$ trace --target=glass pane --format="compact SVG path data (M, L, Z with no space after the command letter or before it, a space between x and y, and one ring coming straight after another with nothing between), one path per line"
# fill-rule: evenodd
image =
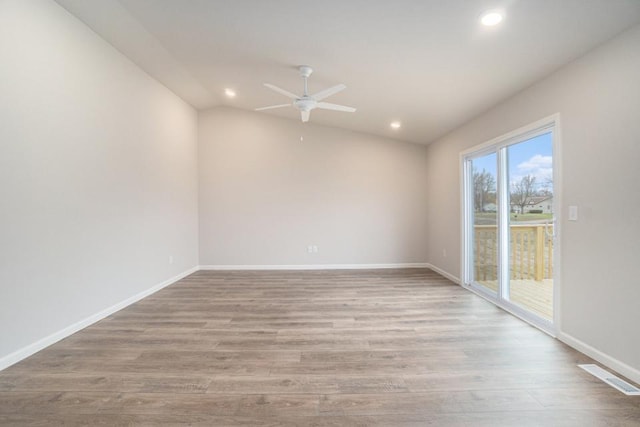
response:
M473 258L473 281L495 294L498 288L498 227L497 174L497 153L493 153L471 160L472 180L472 216L473 234L472 238Z
M553 275L553 174L552 133L550 132L507 147L510 216L509 223L509 270L508 293L510 301L547 320L553 320Z

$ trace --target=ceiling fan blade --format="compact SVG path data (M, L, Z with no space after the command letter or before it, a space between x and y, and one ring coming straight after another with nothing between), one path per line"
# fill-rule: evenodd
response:
M308 122L310 117L310 111L301 111L301 114L302 122Z
M272 90L288 97L292 99L298 99L298 96L288 91L271 84L267 83L264 83L264 86Z
M318 102L316 105L317 108L331 110L346 112L355 112L356 108L341 105L324 102Z
M347 85L341 84L332 87L324 90L317 93L311 96L317 101L319 101L328 97L345 89Z
M291 104L278 104L280 105L275 105L257 108L256 107L255 111L261 111L266 110L279 108L291 106Z

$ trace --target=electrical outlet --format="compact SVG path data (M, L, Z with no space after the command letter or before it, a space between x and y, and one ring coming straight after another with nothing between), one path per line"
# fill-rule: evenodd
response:
M446 249L443 249L442 251L442 255L443 257L447 257L447 253Z
M307 248L307 252L310 254L311 253L313 253L313 246L311 245L310 244Z
M313 248L313 253L318 253L318 246L314 245Z
M173 262L174 260L172 255L171 254L168 258L168 260L169 264L173 264Z

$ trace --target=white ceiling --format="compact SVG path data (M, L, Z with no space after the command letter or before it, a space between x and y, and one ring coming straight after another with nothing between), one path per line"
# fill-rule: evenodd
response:
M195 107L201 109L221 105L229 105L245 109L288 102L286 98L263 87L263 82L270 82L295 93L300 93L303 85L295 67L304 63L315 68L308 85L311 93L344 82L348 88L326 101L358 107L356 114L313 110L311 122L355 130L424 144L428 143L640 21L640 0L316 0L56 0L149 73ZM478 17L484 10L502 8L507 16L495 29L479 26ZM299 120L299 113L292 108L263 112ZM236 89L238 96L231 101L222 95L225 87ZM391 120L401 120L402 128L395 132L388 127Z

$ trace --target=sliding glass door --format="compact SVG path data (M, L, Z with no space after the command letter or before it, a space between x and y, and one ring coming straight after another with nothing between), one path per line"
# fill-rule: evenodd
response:
M469 237L471 241L472 275L475 284L483 288L483 290L495 296L498 290L499 262L499 243L497 229L498 224L497 185L497 152L491 152L487 154L480 154L469 159L471 193L469 202L473 205L470 210L472 229Z
M463 153L464 209L464 242L463 283L499 305L548 331L553 333L554 309L554 246L556 234L554 192L554 137L555 119L547 123L505 137L484 145L478 149Z
M508 285L509 291L509 301L548 321L553 321L553 252L554 220L553 197L553 133L550 131L507 147L507 177L510 215L508 219L509 267Z

